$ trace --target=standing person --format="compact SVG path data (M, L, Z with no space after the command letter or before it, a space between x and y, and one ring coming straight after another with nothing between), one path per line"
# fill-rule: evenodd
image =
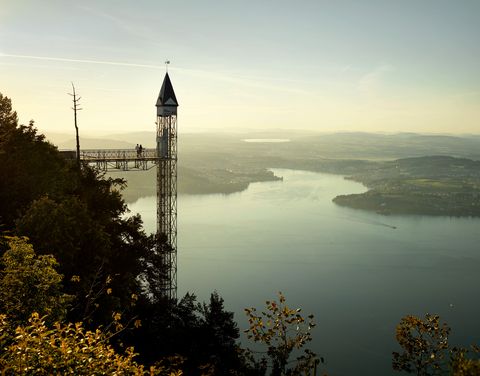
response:
M139 144L137 143L135 148L137 155L137 157L139 157L139 153L140 155L139 150Z
M141 157L143 149L143 148L141 144L139 146L138 153Z

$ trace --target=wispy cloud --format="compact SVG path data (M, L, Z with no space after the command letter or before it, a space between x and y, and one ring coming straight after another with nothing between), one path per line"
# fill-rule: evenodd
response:
M18 58L23 59L39 60L46 61L65 62L76 63L97 64L112 65L116 66L135 67L139 68L160 69L165 69L165 67L161 65L142 64L134 63L121 62L111 61L93 60L87 59L77 59L54 57L24 55L8 54L0 53L0 57Z
M359 92L365 95L370 96L374 96L378 94L381 90L385 79L389 73L395 70L394 66L387 64L381 64L371 71L363 75L359 80L357 85Z
M194 77L230 83L231 84L253 88L301 94L309 94L309 93L294 86L290 81L288 85L283 85L280 79L265 78L261 78L257 76L255 78L235 75L223 72L219 72L181 67L171 67L169 69L187 74ZM116 66L120 66L132 68L137 68L161 70L165 70L165 66L161 65L134 63L116 61L85 59L79 59L56 57L10 54L0 53L0 57L45 61L71 63L84 64L94 64Z

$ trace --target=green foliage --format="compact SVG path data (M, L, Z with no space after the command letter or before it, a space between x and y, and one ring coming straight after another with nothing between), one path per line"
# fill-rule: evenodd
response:
M450 363L453 376L475 376L480 375L480 346L472 346L470 351L466 349L453 349ZM474 358L468 356L470 355Z
M301 313L301 309L293 309L287 306L285 298L280 291L278 295L279 301L266 301L266 311L258 314L256 308L249 308L245 309L246 314L249 322L249 327L246 331L248 338L267 346L267 354L270 360L273 376L282 375L298 375L303 373L308 375L316 366L317 362L316 354L308 349L304 349L305 345L312 340L311 331L315 324L313 315L309 315L306 320ZM303 350L303 353L297 357L293 367L289 368L290 358L294 350Z
M403 349L403 353L393 352L393 369L419 375L432 375L444 366L448 348L448 336L450 332L450 328L444 323L440 324L439 315L434 315L426 314L425 320L410 315L402 318L396 329L396 340Z
M12 237L7 239L9 248L3 255L1 259L2 269L0 273L0 312L6 313L13 323L24 323L33 312L39 312L42 316L46 316L50 322L63 319L66 315L67 306L73 297L62 293L62 276L55 269L58 265L54 257L49 255L36 256L32 246L28 244L25 238Z
M54 146L45 141L45 136L37 134L33 121L27 126L18 124L16 113L12 111L10 99L0 94L0 174L2 178L0 184L0 224L11 226L20 213L34 200L45 194L55 196L74 182L67 173L69 168Z
M69 375L135 375L135 376L168 374L172 376L180 376L182 372L168 373L153 367L147 370L133 360L136 355L133 348L127 348L124 354L119 354L108 342L108 338L101 330L89 331L84 329L81 323L64 325L57 323L51 328L47 326L45 321L35 312L28 321L28 325L16 327L14 336L8 339L9 325L5 315L0 315L0 339L3 338L3 349L0 359L0 366L3 375L50 375L54 374Z
M36 244L36 248L40 253L53 252L61 262L61 271L69 278L76 274L85 274L79 269L79 265L87 270L92 269L91 265L97 265L101 262L108 247L108 237L101 229L100 224L93 220L85 203L76 196L68 196L57 202L47 196L34 200L22 217L17 220L17 232L21 234L28 234L29 238Z
M396 338L403 351L403 353L393 352L393 369L422 376L436 375L441 374L450 374L456 376L472 376L480 374L480 348L474 345L470 351L463 348L449 348L448 337L450 333L450 329L446 323L440 323L440 319L438 315L434 315L426 314L424 320L414 316L405 316L398 325L396 331Z
M239 329L233 318L234 314L225 310L224 305L224 300L219 296L217 292L211 294L209 304L204 303L198 307L201 315L201 325L205 328L203 336L205 337L205 346L204 350L209 354L209 363L215 367L217 374L225 374L230 368L239 364L236 341L239 337Z
M121 179L105 178L102 174L86 165L79 170L76 166L63 158L54 146L45 141L45 137L37 132L32 122L27 126L19 125L16 114L12 109L10 98L0 97L0 230L21 236L27 236L38 254L52 254L59 263L59 272L65 276L64 288L66 292L76 296L76 303L69 312L69 320L82 320L88 326L108 325L112 311L135 310L130 304L132 293L147 301L158 296L158 292L144 289L157 285L164 272L159 266L159 256L155 249L155 241L152 236L147 236L142 228L142 222L139 216L126 217L127 208L119 192L124 183ZM106 294L104 280L110 279L111 294ZM75 283L70 282L73 276L80 277ZM0 244L0 253L6 249L5 245Z
M233 313L225 311L223 300L216 292L212 294L208 303L199 304L195 295L187 293L184 297L170 305L169 311L162 309L161 305L142 306L142 326L136 330L135 341L135 348L139 351L142 362L149 364L153 363L160 358L169 358L176 355L181 355L185 358L182 367L186 375L199 375L211 372L216 375L228 375L233 374L243 366L240 358L236 341L239 336L239 331L233 317Z
M18 119L17 115L15 111L13 111L11 101L9 98L4 96L0 93L0 124L5 127L14 127L18 124Z
M3 375L28 375L71 374L79 375L106 374L129 375L162 375L179 376L183 374L174 365L151 367L148 372L133 360L136 355L132 347L126 349L125 354L121 355L109 344L109 340L127 328L122 323L122 313L112 312L112 322L102 331L98 329L91 331L85 330L82 324L62 324L57 321L65 318L66 310L72 297L62 293L62 276L56 272L55 268L58 264L53 256L49 255L36 256L31 245L27 243L27 238L6 237L8 247L1 260L3 268L0 277L0 312L7 313L0 315L0 367ZM141 324L140 320L135 320L133 325L138 328ZM107 288L106 295L111 294L111 288ZM132 301L137 299L136 295L132 297Z

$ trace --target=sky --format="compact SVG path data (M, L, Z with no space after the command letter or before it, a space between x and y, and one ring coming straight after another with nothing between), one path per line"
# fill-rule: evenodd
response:
M81 97L79 124L81 134L98 135L155 130L155 104L165 73L165 60L171 61L168 70L179 102L178 123L180 133L213 130L313 129L322 132L351 131L445 133L480 133L480 0L301 0L295 1L273 0L177 0L173 1L153 0L0 0L0 92L11 98L22 123L34 119L40 131L69 133L74 131L70 92L72 81Z

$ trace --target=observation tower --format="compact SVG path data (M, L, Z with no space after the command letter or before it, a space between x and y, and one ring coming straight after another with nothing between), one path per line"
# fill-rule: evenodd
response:
M178 103L167 71L156 103L157 111L156 134L157 168L157 239L158 251L161 255L162 269L166 273L161 284L162 296L171 299L176 299L177 283L177 111Z
M79 160L85 163L95 165L99 170L108 171L114 170L131 171L148 170L156 166L157 170L156 183L157 187L157 219L156 250L160 256L160 264L156 265L161 273L160 284L160 295L165 298L176 300L177 290L177 110L178 104L167 70L156 104L157 111L156 132L156 148L144 149L81 149ZM69 158L78 156L79 150L75 151L71 150L63 153Z

